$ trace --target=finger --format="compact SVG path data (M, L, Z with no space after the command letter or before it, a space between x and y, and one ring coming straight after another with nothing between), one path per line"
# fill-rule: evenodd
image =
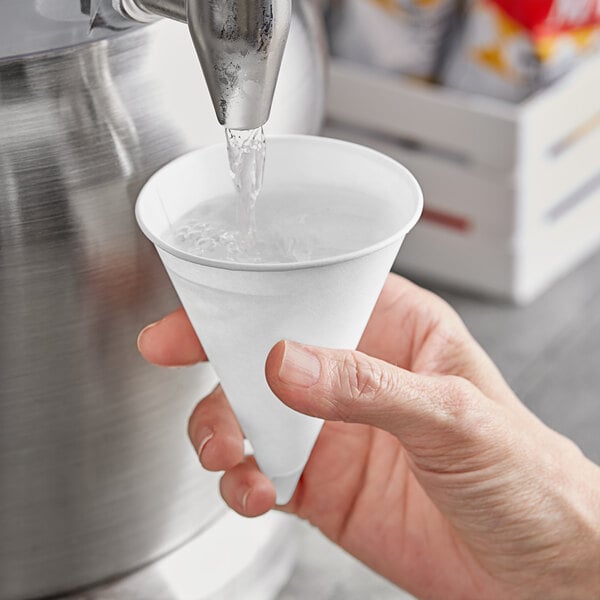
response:
M358 348L367 354L418 373L445 375L458 375L474 383L486 396L500 403L522 411L523 407L517 399L495 365L471 335L455 310L441 298L430 292L395 274L390 274L381 293Z
M452 467L449 463L461 455L472 456L475 447L490 446L487 436L493 429L500 410L473 385L464 379L456 377L434 377L418 375L358 352L317 348L285 341L277 344L267 358L266 370L267 380L273 391L285 404L300 412L329 420L368 424L386 430L400 439L408 452L421 459L434 458L443 462L435 468Z
M199 403L194 410L189 420L188 427L188 434L204 468L211 471L220 471L230 469L244 460L244 437L238 422L220 386L218 386L213 392Z
M234 510L243 516L254 517L264 514L275 507L276 494L274 487L267 477L260 471L253 457L247 457L244 461L226 472L222 478L220 486L222 496L228 505Z
M393 273L388 276L359 344L358 349L372 356L398 365L404 368L410 368L414 360L414 352L421 347L431 331L442 321L456 329L461 329L461 319L442 298L402 277Z
M180 308L159 321L149 325L140 332L137 342L138 349L144 358L151 363L162 366L185 366L207 360L206 355L183 308Z

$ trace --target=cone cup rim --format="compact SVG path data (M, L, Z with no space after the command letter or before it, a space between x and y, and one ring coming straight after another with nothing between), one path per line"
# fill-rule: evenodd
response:
M299 270L323 267L347 262L373 254L402 240L420 219L423 209L424 201L422 189L413 174L402 164L389 156L371 148L348 141L325 137L300 134L276 134L266 136L267 140L300 143L314 143L343 146L367 156L374 157L382 163L387 163L396 170L401 171L414 189L416 196L416 209L410 219L392 235L378 242L353 251L328 257L291 263L238 263L201 257L178 249L165 241L147 227L141 215L143 199L147 191L153 186L163 170L171 167L175 164L188 159L192 155L219 148L226 154L226 143L212 144L195 149L176 158L157 170L148 180L139 193L135 207L135 214L138 225L144 234L154 245L167 253L184 261L218 269L234 271L255 271L266 272Z

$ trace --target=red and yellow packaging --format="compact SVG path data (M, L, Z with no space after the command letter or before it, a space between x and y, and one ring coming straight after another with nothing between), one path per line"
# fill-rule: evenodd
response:
M520 101L535 91L551 83L570 69L583 57L591 51L600 47L600 0L472 0L463 30L458 37L447 64L443 79L449 86L472 92L477 92L512 101Z

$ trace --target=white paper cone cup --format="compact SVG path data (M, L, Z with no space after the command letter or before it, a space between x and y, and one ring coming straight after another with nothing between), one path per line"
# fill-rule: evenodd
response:
M378 152L350 143L310 136L274 136L268 138L264 190L303 186L328 189L343 188L363 193L370 199L369 211L376 211L388 226L389 236L373 245L344 255L311 261L285 264L239 264L201 258L176 249L163 239L173 223L206 200L232 192L225 147L221 145L198 150L179 158L156 173L144 187L137 202L136 213L139 225L156 247L185 309L254 452L259 467L275 484L278 504L286 503L291 498L323 423L289 409L269 390L264 371L266 357L275 343L283 339L324 347L354 349L358 343L405 235L416 223L422 211L422 193L414 177L401 165Z

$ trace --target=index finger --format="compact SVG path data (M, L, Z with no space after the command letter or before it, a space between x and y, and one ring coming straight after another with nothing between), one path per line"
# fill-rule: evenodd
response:
M148 362L161 366L185 366L194 364L198 362L207 360L206 355L183 308L179 308L159 321L149 325L140 332L137 342L138 349L142 355Z

